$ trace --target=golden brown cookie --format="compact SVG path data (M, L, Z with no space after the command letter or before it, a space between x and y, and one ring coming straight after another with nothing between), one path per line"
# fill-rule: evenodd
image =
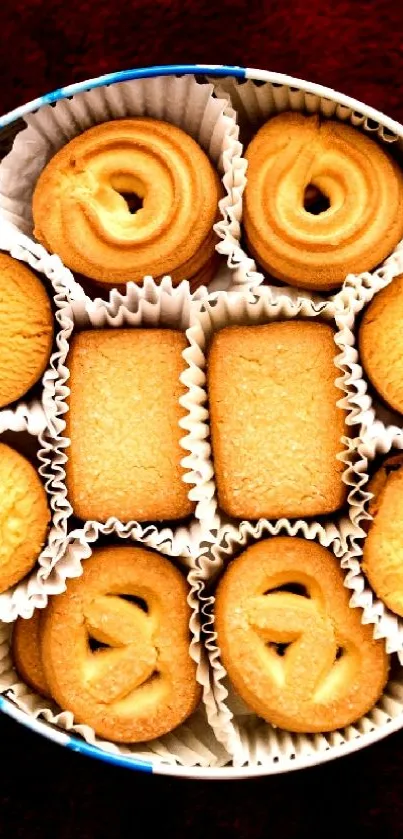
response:
M401 212L403 197L403 175L399 167L383 148L365 134L343 123L321 119L318 115L310 116L287 112L271 119L259 130L246 150L248 167L243 219L249 250L266 271L289 284L314 289L331 289L341 285L347 275L371 270L391 253L403 235L403 216Z
M104 522L112 515L124 522L178 519L191 514L194 505L188 499L188 487L183 481L184 470L180 465L185 453L179 443L185 433L179 426L179 421L187 414L178 401L186 391L179 378L186 366L181 354L187 345L184 333L166 329L107 329L82 332L73 337L67 362L70 373L66 436L71 440L66 468L68 497L76 515L83 520L92 519Z
M253 544L230 564L219 584L216 595L215 624L223 664L237 692L252 710L269 722L290 731L309 733L331 731L351 724L370 711L382 694L388 676L389 662L382 642L373 640L373 627L361 625L361 611L349 608L349 594L343 584L343 575L338 562L331 553L316 543L294 537L275 537Z
M373 519L369 524L363 551L363 569L371 586L379 598L396 614L403 616L403 541L402 537L403 519L403 455L401 454L386 459L369 482L367 491L373 494L368 510Z
M0 252L0 409L23 396L41 377L47 365L51 353L53 337L53 320L50 302L42 284L31 271L18 261Z
M346 488L342 480L343 464L337 457L343 450L341 439L345 432L344 412L335 405L342 395L335 383L338 374L334 361L337 352L332 327L315 321L290 320L257 326L233 326L222 329L213 338L208 359L208 385L212 447L219 504L227 514L240 518L267 518L316 516L332 512L342 506L346 498Z
M190 608L187 603L188 587L180 572L165 558L150 551L135 547L110 547L94 550L92 557L85 561L82 576L68 581L66 593L52 599L45 615L42 636L42 654L45 673L53 696L63 709L70 710L78 721L91 726L99 736L118 742L138 742L151 740L171 731L183 722L195 709L200 699L200 688L196 681L196 666L189 654L190 636L189 632ZM99 648L93 651L94 640Z
M3 592L23 578L33 567L45 542L50 515L45 490L35 469L27 459L7 445L0 443L0 530L1 534L0 551L0 592Z
M42 663L41 640L41 626L42 612L37 609L29 620L19 617L14 624L12 638L12 648L14 664L16 669L22 680L36 692L45 697L50 697L50 694Z
M223 194L221 182L206 154L192 138L176 126L150 118L135 118L123 120L115 120L93 127L72 140L51 159L38 180L33 199L33 212L36 238L49 249L57 253L69 268L109 287L129 281L139 282L149 273L158 279L168 273L176 284L184 279L193 280L192 286L212 279L213 259L217 237L212 228L219 215L218 203Z
M403 312L403 275L400 275L376 295L365 311L359 331L359 348L361 361L366 374L378 393L388 405L403 414L403 336L402 332Z

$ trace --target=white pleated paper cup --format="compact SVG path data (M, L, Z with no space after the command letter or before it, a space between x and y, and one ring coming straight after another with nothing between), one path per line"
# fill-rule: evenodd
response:
M62 709L53 702L40 696L24 683L14 668L11 650L12 628L0 623L0 692L30 719L43 720L62 731L77 735L89 744L114 755L124 755L138 761L145 761L153 766L166 765L217 767L225 765L230 758L220 743L216 739L208 723L203 702L186 721L172 732L148 743L132 745L121 745L99 738L90 726L77 722L70 711ZM99 539L105 544L105 536L108 544L129 544L149 548L175 560L186 576L189 586L188 602L191 610L190 625L190 656L197 666L196 677L205 695L209 693L208 665L201 639L198 591L200 584L197 577L195 559L200 553L199 532L195 530L191 554L180 539L166 540L164 535L150 528L123 526L117 522L102 526L88 525L71 533L65 542L59 565L64 567L64 581L60 591L64 591L66 579L81 576L83 563L90 556ZM54 580L55 593L59 586L59 580L56 574Z
M387 652L396 652L402 665L403 663L403 619L391 611L372 589L362 567L363 550L367 536L368 523L372 520L368 510L368 503L373 496L368 490L368 482L380 464L378 460L386 458L392 453L397 453L403 450L403 431L394 427L385 427L382 422L376 421L370 427L363 430L361 438L356 441L355 452L351 454L351 471L355 473L355 488L351 496L350 518L354 528L351 534L351 551L343 557L342 564L347 573L345 585L352 591L351 604L363 610L363 623L373 624L374 638L385 640Z
M340 391L340 398L337 403L346 413L346 423L348 428L353 407L349 402L356 397L356 383L352 367L354 356L354 338L345 309L340 303L344 298L339 298L339 303L318 298L301 297L296 290L287 289L287 293L262 285L252 292L240 294L217 293L212 299L203 300L195 312L194 322L187 334L199 372L199 424L198 429L199 439L193 448L192 472L195 485L191 498L197 502L196 515L210 529L215 530L228 520L228 516L220 509L215 478L214 461L210 441L207 383L208 352L214 334L226 326L235 325L255 325L287 320L310 319L331 324L335 330L335 343L339 351L335 358L335 382ZM349 471L350 453L353 443L349 436L341 437L338 459L347 465L342 478L351 491L350 478L355 476Z
M21 399L11 405L0 410L0 439L35 461L44 486L48 489L49 448L46 441L47 421L43 405L44 382L49 378L49 368L43 373L42 382L38 382L34 389L35 397L27 400ZM46 605L48 593L46 581L62 548L62 535L52 517L49 528L47 539L32 571L22 580L0 595L0 621L11 622L19 616L30 617L36 607ZM58 312L66 303L65 269L58 258L50 255L43 249L6 222L0 224L0 250L33 269L41 279L52 301L55 318L55 342L58 338L57 321Z
M29 238L23 235L14 227L6 223L0 223L0 251L25 264L39 274L42 281L56 311L63 305L66 300L65 286L63 281L65 270L58 258L49 256L42 247L31 242ZM39 398L30 399L28 402L23 399L18 400L10 406L0 409L0 434L4 431L27 431L31 434L37 436L46 428L46 419L42 405L42 399L40 394ZM40 389L40 383L35 389Z
M240 83L238 79L232 77L211 79L219 96L228 95L235 111L240 128L240 138L245 148L263 124L276 115L289 111L298 112L308 115L318 114L322 117L349 124L358 130L377 140L387 151L395 150L403 160L403 129L383 115L333 91L304 81L269 73L267 80L250 78ZM266 281L273 282L272 278L267 279L263 271L249 255L245 246L241 245L231 254L231 265L238 270L238 278L250 283L251 277L256 285ZM385 261L380 268L363 274L350 274L345 280L339 291L322 292L323 296L337 299L346 286L353 284L358 286L361 282L375 287L386 263ZM394 251L403 271L403 256L402 243ZM247 176L242 184L239 194L239 201L241 205L247 180ZM301 292L306 295L306 289ZM280 281L273 281L281 285Z
M207 717L216 736L231 756L235 767L265 768L268 774L274 771L287 771L295 763L320 763L325 754L354 741L359 749L360 740L383 731L387 725L400 726L403 722L403 672L399 666L392 674L383 695L374 708L354 724L330 733L308 735L292 733L271 725L251 711L231 685L221 659L214 624L214 592L218 579L227 567L229 562L250 545L257 541L279 535L298 537L316 541L333 552L340 561L345 554L345 545L337 530L317 523L297 522L291 525L284 521L275 524L262 520L256 524L244 522L237 528L232 525L224 526L219 532L210 554L201 556L199 562L201 580L204 587L199 594L202 604L202 624L210 665L211 686L205 698Z
M192 295L187 281L173 287L169 278L164 278L157 286L151 277L145 279L142 286L132 283L128 283L126 295L112 290L108 301L83 299L67 305L58 312L59 328L56 353L51 358L50 371L44 382L44 407L49 430L46 436L50 466L46 476L55 522L66 535L74 526L74 511L68 499L65 468L69 455L70 440L65 436L69 372L67 361L71 336L75 331L84 329L145 328L168 328L180 330L186 334L206 293L202 288ZM198 349L189 343L183 354L185 365L180 378L186 389L179 402L186 411L179 424L184 433L179 445L183 448L183 481L189 486L188 499L197 502L197 488L200 481L199 469L199 453L200 435L205 432L200 420L205 414L205 409L200 406L200 373L198 365ZM174 534L189 543L189 551L192 541L192 529L195 519L191 516L182 522L174 523L161 521L150 523L150 527L162 532L172 539ZM203 512L203 505L196 505L196 520Z
M352 369L356 393L355 398L351 400L352 408L351 421L353 425L358 426L363 437L374 427L376 436L383 433L387 438L403 435L403 416L386 405L370 384L361 363L358 347L359 343L358 339L360 320L366 308L380 291L388 286L396 278L403 273L403 244L401 243L394 254L388 258L382 267L372 274L352 275L347 278L344 291L344 301L345 319L353 336L352 345Z
M61 534L50 520L47 536L36 562L31 572L19 582L0 594L0 622L12 622L19 616L28 618L32 616L34 609L46 605L48 593L47 579L51 570L59 555L62 548L62 541ZM10 446L33 463L46 489L46 474L48 466L47 451L43 444L42 431L36 430L43 425L43 412L39 415L36 403L32 407L21 405L10 418L7 430L3 427L0 433L0 442Z
M76 94L68 99L62 99L53 106L46 104L24 118L28 126L17 135L11 150L0 164L0 217L31 237L33 233L32 199L35 186L41 172L55 153L72 139L93 126L110 120L130 117L145 116L169 122L179 127L195 139L204 150L221 176L224 192L217 208L221 217L214 226L218 239L216 250L225 257L230 270L231 286L236 287L244 282L259 282L259 278L238 279L237 265L233 265L232 255L239 245L242 206L241 197L245 183L246 162L243 158L235 112L226 93L218 94L210 82L198 83L193 75L178 77L172 75L123 81ZM75 286L70 283L67 288L71 299L75 300Z

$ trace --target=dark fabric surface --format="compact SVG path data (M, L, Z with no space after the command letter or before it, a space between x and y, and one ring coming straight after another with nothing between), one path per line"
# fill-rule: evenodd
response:
M230 63L277 70L326 84L356 97L403 121L403 58L401 51L403 8L396 0L297 0L285 2L225 0L216 4L202 0L80 0L0 0L0 112L4 111L60 85L121 68L171 62ZM284 838L343 835L349 827L354 836L395 838L403 834L403 781L402 760L403 734L397 734L358 754L306 772L246 782L218 783L179 781L135 774L80 757L43 740L5 718L0 718L1 757L0 812L0 837L104 839L137 833L167 837L266 837L270 834Z
M63 84L122 68L160 63L225 63L276 70L335 87L403 121L401 44L403 17L403 5L396 0L285 0L220 0L216 3L204 0L82 0L0 0L0 108L2 112Z
M401 760L403 732L359 753L314 769L275 777L234 782L206 782L172 779L134 773L79 756L24 730L17 724L0 719L1 756L2 776L0 790L0 836L15 839L112 839L134 836L179 839L186 836L195 839L269 839L321 839L345 836L347 829L355 839L401 839L403 824L403 778Z

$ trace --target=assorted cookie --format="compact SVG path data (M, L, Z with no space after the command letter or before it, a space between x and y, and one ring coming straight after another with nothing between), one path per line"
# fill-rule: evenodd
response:
M217 266L215 246L218 241L212 227L219 217L218 202L225 194L220 179L209 159L197 142L180 128L159 120L147 118L134 118L103 123L86 131L66 144L48 163L37 182L33 199L34 235L49 251L58 253L66 266L108 288L131 281L140 283L148 273L157 278L169 274L177 285L184 277L189 280L193 289L212 280Z
M382 694L388 677L389 663L383 642L374 640L372 627L362 625L359 611L349 608L349 595L344 585L344 575L334 555L315 542L294 537L275 537L253 544L232 562L224 573L216 591L215 602L215 628L223 664L236 690L249 707L268 722L292 732L312 733L332 731L350 725L370 711Z
M358 334L360 358L366 375L378 394L391 409L403 414L403 339L401 326L403 318L403 275L400 275L376 295L366 309L362 318Z
M14 665L18 674L25 684L29 686L36 693L45 698L51 698L50 691L42 661L41 632L43 620L43 611L37 609L29 620L18 617L13 626L12 635L12 653Z
M0 557L0 593L4 592L24 578L33 568L46 541L51 515L44 487L35 468L23 455L4 443L0 443L0 526L1 534Z
M342 480L344 465L338 457L343 450L342 437L346 434L345 412L336 405L342 394L336 386L337 369L335 365L337 350L333 328L325 323L293 319L263 325L230 326L214 334L208 356L208 391L212 448L219 503L224 513L241 519L310 517L329 514L339 509L345 502L347 489Z
M248 249L265 271L288 284L316 290L328 290L340 287L347 275L372 270L390 254L403 236L403 217L400 209L403 198L403 172L386 150L366 135L343 123L297 113L288 112L274 117L261 127L247 148L245 154L248 164L243 221Z
M52 349L53 337L53 318L50 300L41 281L31 271L18 261L0 252L0 408L7 406L24 396L38 382L48 365Z
M367 489L372 497L367 508L372 520L368 523L368 530L363 549L363 569L374 591L392 612L403 617L403 543L401 537L403 522L403 455L399 454L386 459L371 478Z
M186 390L179 378L186 368L183 352L187 345L185 333L168 329L115 329L81 331L73 337L67 361L70 375L66 435L70 442L66 467L66 480L68 499L76 516L81 519L104 522L112 516L124 521L174 520L188 517L195 507L188 497L188 486L183 480L184 470L180 463L185 454L179 443L184 434L178 423L187 415L179 403Z
M222 323L206 348L206 381L200 367L197 385L208 397L209 438L200 429L200 447L210 461L209 501L216 490L219 516L239 520L320 519L319 526L333 525L348 507L345 473L346 438L351 437L342 400L335 319L322 318L319 308L313 318L276 313L267 321ZM140 546L95 547L79 575L28 620L19 617L13 627L11 651L18 677L36 694L73 714L75 723L89 725L97 736L118 743L145 743L174 731L195 712L202 698L191 649L189 584L170 560ZM157 284L169 274L175 287L186 277L192 290L211 281L217 269L216 231L224 185L205 151L184 130L161 120L138 117L100 123L66 143L46 164L35 187L32 208L36 239L86 283L109 292L152 274ZM259 540L227 564L214 590L214 623L220 660L234 690L250 711L271 725L306 734L330 732L350 726L373 709L383 693L390 669L384 641L374 640L373 626L363 625L361 611L350 607L339 559L312 539L283 536ZM185 461L187 337L179 316L170 327L134 322L73 329L65 364L68 372L65 406L65 490L72 517L82 523L139 522L186 527L196 511ZM288 285L325 292L340 288L348 274L371 271L393 252L403 235L403 172L382 146L347 124L296 113L276 115L258 130L245 152L248 165L241 231L247 250L268 275ZM48 368L54 337L52 305L43 285L29 269L7 255L0 255L0 409L28 394ZM7 591L31 572L46 542L52 518L46 492L35 467L18 452L0 442L0 515L3 539L0 554L0 593ZM392 611L403 618L403 553L402 542L403 455L385 460L367 487L371 499L362 567L376 596ZM403 274L372 299L357 329L360 358L371 385L389 408L403 414L403 354L400 329L403 312Z
M149 741L171 731L187 719L200 703L201 689L196 678L196 665L189 653L190 638L189 625L191 613L188 601L189 588L183 576L167 558L142 548L113 546L94 549L92 556L85 562L81 576L68 582L66 592L53 598L38 622L27 621L27 637L22 636L20 623L16 628L13 645L15 666L22 677L40 686L42 695L49 694L64 709L71 711L77 721L90 725L99 736L118 742L132 743Z

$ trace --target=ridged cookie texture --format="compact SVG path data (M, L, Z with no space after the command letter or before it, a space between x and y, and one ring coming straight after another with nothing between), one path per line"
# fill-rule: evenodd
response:
M319 117L287 112L271 119L259 130L246 150L245 156L248 161L247 184L245 189L243 222L249 250L261 266L273 276L293 285L320 290L332 289L341 285L348 274L370 271L390 254L403 236L403 173L386 151L368 136L341 122L324 120Z
M215 247L218 240L212 227L219 217L218 203L225 193L219 177L206 154L193 138L174 125L150 118L133 118L107 122L89 129L69 142L52 158L39 177L33 197L33 212L36 238L50 250L57 253L69 268L107 287L120 285L130 281L141 282L145 275L152 275L157 279L169 274L175 283L187 278L193 287L211 281L216 266Z

